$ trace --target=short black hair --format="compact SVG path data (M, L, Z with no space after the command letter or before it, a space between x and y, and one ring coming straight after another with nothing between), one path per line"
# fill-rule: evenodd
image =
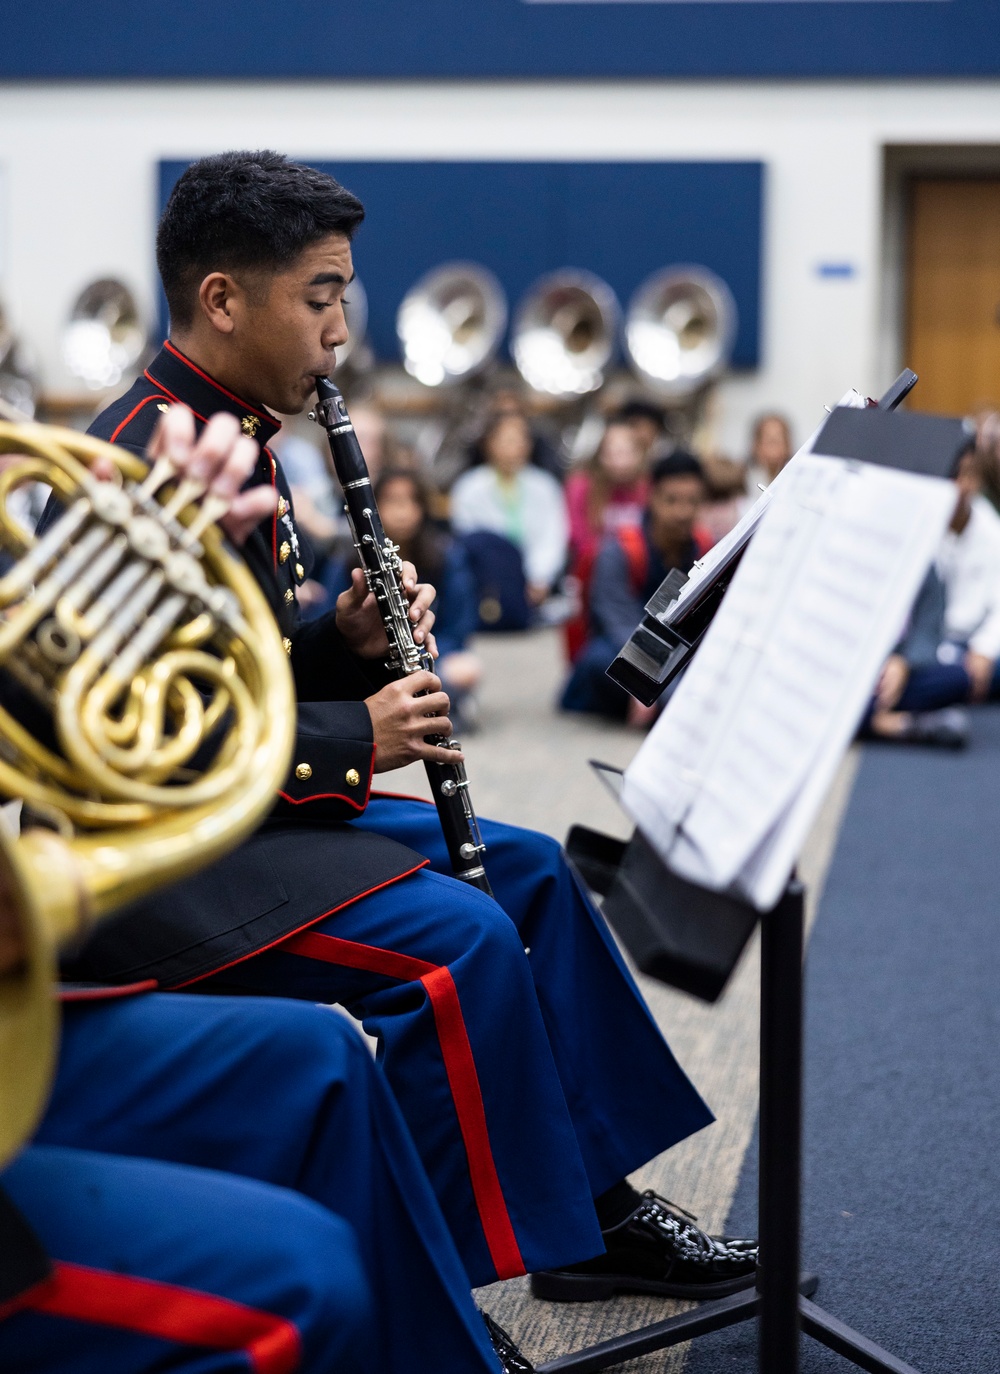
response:
M681 476L693 476L698 478L707 486L707 480L703 466L699 459L692 453L678 449L661 458L653 465L650 475L650 483L654 486L664 480Z
M608 418L608 423L627 423L636 419L648 419L661 431L665 429L665 414L664 409L653 402L640 397L633 397L628 399L615 410Z
M351 238L364 217L362 202L330 176L269 150L250 152L231 151L192 162L175 184L159 225L156 244L157 262L173 324L185 328L194 318L195 293L203 278L213 271L280 270L290 265L307 246L333 233Z

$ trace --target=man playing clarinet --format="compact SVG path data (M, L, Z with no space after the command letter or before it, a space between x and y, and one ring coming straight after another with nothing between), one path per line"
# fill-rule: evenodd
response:
M170 338L132 389L97 418L90 432L141 454L161 411L176 401L188 407L198 430L217 411L229 412L261 447L251 484L275 488L278 508L250 536L243 549L275 612L294 671L299 703L298 737L292 770L269 822L234 854L94 935L75 963L73 976L115 983L155 979L161 988L275 995L343 1005L378 1039L380 1062L410 1128L474 1286L530 1271L538 1296L579 1301L633 1291L694 1298L722 1295L754 1282L756 1246L707 1236L661 1198L632 1190L626 1175L713 1120L654 1024L600 917L574 879L556 842L530 831L484 821L485 860L494 899L453 878L434 806L371 792L373 777L419 758L452 762L456 756L424 737L449 737L448 699L432 672L390 681L382 620L360 572L326 617L300 624L295 591L309 572L284 476L268 445L280 426L273 414L302 412L347 337L343 307L353 274L351 239L364 214L360 201L329 177L265 151L227 154L197 161L179 178L159 227L156 253L171 316ZM411 566L402 570L416 641L433 648L433 587L418 585Z

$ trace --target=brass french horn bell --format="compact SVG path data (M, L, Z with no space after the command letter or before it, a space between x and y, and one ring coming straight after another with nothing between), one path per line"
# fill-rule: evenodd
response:
M721 373L728 364L736 334L737 309L728 285L705 267L684 265L667 268L652 275L639 287L629 303L624 330L625 349L635 373L653 391L667 401L685 401Z
M23 800L28 821L17 840L0 837L0 900L16 912L28 950L25 962L0 980L0 1167L30 1134L43 1108L55 1062L58 1008L52 994L58 950L119 907L197 870L231 849L263 820L288 769L294 741L295 698L289 665L272 612L250 571L225 543L215 523L226 507L193 480L180 480L166 459L150 468L128 452L70 430L0 422L0 454L19 456L0 470L0 546L15 562L0 579L0 674L7 680L0 696L0 795ZM19 484L47 483L59 497L64 513L37 539L11 516L6 503ZM90 469L102 457L113 475L97 477ZM11 713L14 694L30 708Z
M396 326L406 371L431 388L460 382L484 369L497 352L506 327L507 307L503 289L490 271L475 263L450 261L426 274L408 291L397 312Z

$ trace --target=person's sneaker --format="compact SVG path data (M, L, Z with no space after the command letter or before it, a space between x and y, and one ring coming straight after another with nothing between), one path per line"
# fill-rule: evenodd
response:
M957 708L945 708L937 710L913 713L910 721L899 737L900 742L926 744L944 748L959 749L966 747L969 739L969 719L966 712Z
M534 1374L534 1367L520 1351L506 1331L486 1312L480 1309L489 1337L503 1374Z
M550 1301L591 1301L608 1298L617 1293L642 1293L690 1299L722 1297L755 1284L758 1245L752 1240L706 1234L694 1224L694 1219L652 1191L645 1191L639 1206L620 1224L602 1231L606 1246L606 1254L560 1270L544 1271L531 1275L531 1290L534 1297Z

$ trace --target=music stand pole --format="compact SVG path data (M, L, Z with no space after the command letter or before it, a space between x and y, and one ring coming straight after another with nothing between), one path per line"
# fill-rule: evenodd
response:
M802 1145L804 890L800 882L792 881L776 907L761 920L759 1227L760 1256L758 1273L760 1370L773 1374L797 1374L799 1338L801 1161Z

